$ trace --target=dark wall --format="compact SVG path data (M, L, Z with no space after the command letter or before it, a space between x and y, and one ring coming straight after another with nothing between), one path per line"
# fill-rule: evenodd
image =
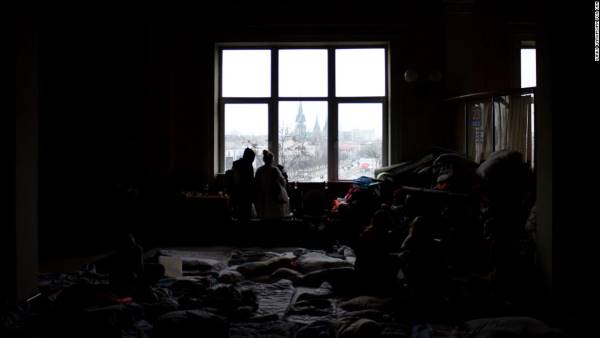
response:
M536 40L536 25L537 15L535 1L474 1L464 3L460 5L449 3L446 7L447 14L445 22L446 28L446 88L448 96L456 96L472 93L507 89L520 87L520 40Z
M135 183L151 177L159 178L166 175L169 166L168 135L168 77L154 54L149 51L152 41L144 23L117 16L103 17L92 15L80 15L44 20L40 30L40 204L42 248L46 253L72 249L94 249L90 245L109 239L116 225L110 214L115 195L122 183Z
M557 53L556 46L552 41L556 33L549 27L550 23L546 17L540 17L540 23L538 31L536 70L537 74L536 103L536 118L535 122L536 138L535 142L536 152L536 170L537 174L536 187L538 218L538 249L542 272L546 285L547 290L552 290L555 284L554 235L554 225L553 216L554 212L553 183L553 125L554 115L553 95L554 77L558 70L554 59Z
M588 272L596 263L594 251L597 245L597 227L590 226L596 217L596 199L587 193L591 176L584 173L580 169L588 167L588 158L593 157L597 125L573 117L584 116L595 110L598 90L597 78L600 73L600 64L594 61L594 45L586 42L591 32L590 17L593 5L591 1L564 6L557 4L548 5L540 13L540 37L538 73L538 99L543 108L537 127L540 132L537 142L540 149L537 160L539 166L543 166L538 175L538 194L546 209L546 234L549 238L544 254L551 258L546 271L552 278L552 291L551 304L556 311L556 319L572 329L572 336L586 336L593 331L594 321L587 308L596 302L598 280ZM569 23L560 26L557 22Z
M16 111L15 119L10 121L14 123L15 133L7 133L15 138L7 142L14 147L9 160L11 167L8 171L11 178L8 185L10 196L8 205L13 208L9 217L9 221L2 225L2 262L7 271L4 276L0 301L5 299L9 301L22 300L34 295L37 290L38 248L38 151L39 147L38 134L38 37L36 33L35 21L29 14L18 19L16 39L16 99L15 103Z
M6 146L5 151L5 160L1 162L4 175L3 194L1 210L2 212L2 221L0 225L0 264L5 267L7 276L15 276L16 272L15 231L15 190L16 146L16 115L6 114L6 122L3 126L3 144ZM0 281L0 306L4 305L4 303L12 300L16 290L16 282L14 278L2 278ZM26 34L17 34L17 40L24 37L22 36ZM17 87L15 90L15 96L19 94Z

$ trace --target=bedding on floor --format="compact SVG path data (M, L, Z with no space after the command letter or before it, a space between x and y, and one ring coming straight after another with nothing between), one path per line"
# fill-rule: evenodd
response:
M150 251L144 257L144 273L158 269L161 273L153 273L154 280L141 283L134 277L128 287L115 289L111 282L110 271L100 264L87 266L74 273L50 273L40 275L41 298L22 314L22 323L14 323L13 329L29 332L33 337L38 333L50 337L134 337L138 338L183 337L384 337L453 337L482 336L494 330L531 332L532 336L554 331L533 319L480 320L467 322L419 321L411 314L412 303L400 294L387 297L362 294L338 287L344 281L352 285L355 258L351 249L325 251L302 248L245 248L218 247L214 248L166 248Z

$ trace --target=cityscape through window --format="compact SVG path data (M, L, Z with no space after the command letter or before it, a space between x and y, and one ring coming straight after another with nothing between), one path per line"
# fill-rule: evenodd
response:
M328 180L350 180L363 176L373 177L376 168L386 165L384 149L386 130L387 92L386 79L387 69L386 46L336 47L292 48L275 47L263 48L220 48L220 67L219 110L221 153L220 167L222 171L230 169L233 162L241 157L247 147L252 148L257 155L254 165L255 170L262 165L262 150L268 149L275 154L277 163L284 166L290 181L309 182L322 182Z

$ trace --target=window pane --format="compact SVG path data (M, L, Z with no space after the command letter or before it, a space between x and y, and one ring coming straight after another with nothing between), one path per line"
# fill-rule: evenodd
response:
M521 49L521 88L536 87L536 49L528 48L530 49Z
M223 50L222 83L222 97L266 97L270 96L271 90L270 80L271 68L271 61L270 50Z
M336 84L336 96L344 97L353 96L385 96L385 49L381 48L372 48L370 49L337 49L335 57L336 65Z
M383 115L382 104L378 103L354 103L350 104L340 104L338 108L339 132L338 130L339 156L339 179L353 179L363 176L373 177L375 169L382 166L382 119Z
M230 169L234 161L242 157L243 152L246 147L250 147L258 154L264 149L268 148L268 104L226 104L224 113L225 119L224 129L225 131L224 143L225 141L224 170ZM257 156L254 162L255 169L262 165L259 161L259 156Z
M279 50L279 96L284 97L327 97L327 50L307 50Z
M284 166L290 181L298 181L319 182L327 180L327 102L280 102L279 107L279 163Z

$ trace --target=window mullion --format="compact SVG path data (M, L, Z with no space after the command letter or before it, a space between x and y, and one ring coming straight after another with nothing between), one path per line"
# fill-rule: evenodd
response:
M330 47L328 50L328 123L327 121L328 129L328 180L337 180L338 176L338 133L337 104L335 96L335 48Z
M278 63L279 49L274 47L271 50L271 92L269 108L269 133L268 138L269 142L269 150L273 153L275 162L279 163L279 146L278 141L279 137L278 132L278 99L279 95L278 74Z
M391 143L391 128L389 127L391 118L390 113L390 94L389 96L390 88L390 70L389 66L390 50L391 49L385 48L385 74L384 72L385 80L385 88L383 104L382 131L382 166L388 166L391 162L390 141Z
M216 167L217 171L224 172L226 171L224 160L225 147L224 120L224 104L222 98L223 69L223 48L219 47L217 51L217 62L215 62L216 69L218 78L216 83L215 83L217 95L215 102L216 102L217 110L216 123L217 135L213 135L213 140L217 141L217 156L212 156L216 162Z
M224 104L221 100L218 104L218 133L217 137L218 141L218 154L217 162L221 172L225 172L228 168L225 168L224 153L225 155L225 139L224 116Z
M390 162L390 154L389 150L390 134L391 131L389 127L390 120L389 111L389 102L386 95L383 101L382 108L382 143L383 141L382 148L382 166L387 166Z

